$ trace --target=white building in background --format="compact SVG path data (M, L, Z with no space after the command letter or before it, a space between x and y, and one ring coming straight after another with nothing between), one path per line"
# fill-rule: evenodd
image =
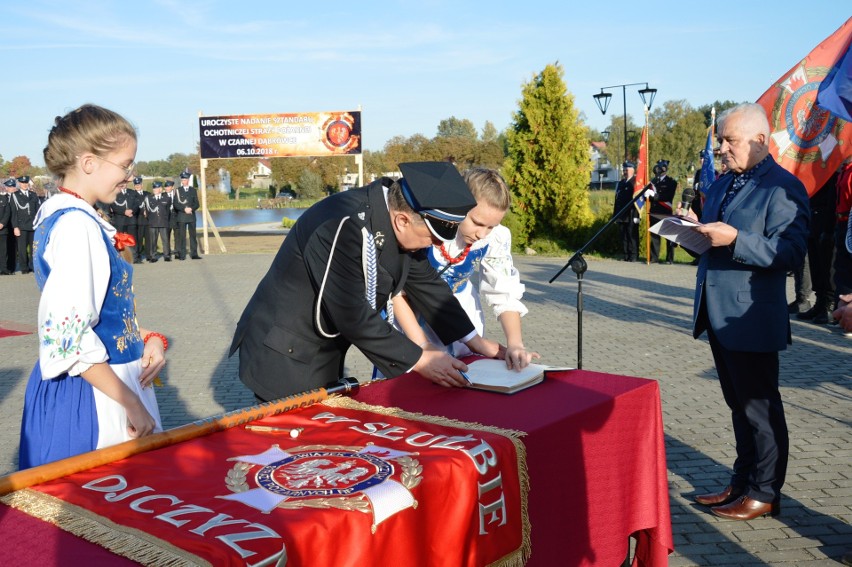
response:
M605 154L606 143L601 141L595 141L590 143L590 153L593 166L591 174L590 185L591 189L613 188L620 176L618 168L614 167L608 160Z
M224 194L230 194L231 190L231 179L230 172L224 168L220 168L218 172L219 174L219 183L217 187L217 191Z
M271 161L268 159L260 159L249 174L250 184L252 188L268 189L272 183L272 178Z

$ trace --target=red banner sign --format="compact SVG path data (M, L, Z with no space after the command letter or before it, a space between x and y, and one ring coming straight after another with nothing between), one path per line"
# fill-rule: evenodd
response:
M256 158L361 154L361 111L343 111L337 112L212 116L199 117L200 151L202 159L251 157Z
M180 561L217 565L273 564L286 557L289 565L522 565L529 555L529 523L526 516L528 482L520 433L361 404L346 399L334 400L126 459L8 495L3 501L148 566Z

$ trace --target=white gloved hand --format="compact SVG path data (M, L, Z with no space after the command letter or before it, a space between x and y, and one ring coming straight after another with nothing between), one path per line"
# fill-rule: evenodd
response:
M634 224L639 224L640 220L639 218L635 218L634 216L633 221Z
M647 199L651 199L656 196L656 192L654 188L650 188L645 191L644 196Z

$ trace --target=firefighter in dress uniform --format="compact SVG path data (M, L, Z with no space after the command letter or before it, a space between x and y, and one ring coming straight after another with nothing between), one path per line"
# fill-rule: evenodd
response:
M18 190L11 195L11 222L16 240L18 265L22 274L32 273L33 269L32 258L32 250L34 234L33 222L41 203L36 193L30 190L29 184L31 179L27 176L22 176L17 179Z
M673 203L677 187L677 182L667 175L669 160L659 160L653 168L655 176L652 181L657 194L650 199L650 213L658 215L673 215ZM659 258L661 243L661 238L658 234L650 233L651 262L664 263ZM666 239L666 253L665 264L673 264L676 244Z
M153 185L153 194L146 196L143 205L148 222L148 237L147 241L148 251L148 261L152 263L157 261L157 254L158 238L162 243L164 261L171 262L171 251L167 235L167 231L172 204L170 198L162 193L162 187L158 181Z
M9 268L9 253L8 242L11 231L11 207L10 196L5 189L15 185L15 181L11 179L5 182L3 189L0 193L0 275L9 275L13 272Z
M177 229L175 243L178 253L177 258L185 261L187 244L187 232L188 232L190 256L193 259L201 259L197 251L196 221L195 212L200 206L196 189L189 184L190 176L189 172L181 172L180 177L181 184L175 188L173 208L176 213Z

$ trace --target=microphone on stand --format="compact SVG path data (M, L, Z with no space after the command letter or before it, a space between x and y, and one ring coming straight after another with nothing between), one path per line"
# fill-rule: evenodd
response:
M691 204L696 197L696 191L691 187L686 187L683 191L681 197L680 210L681 208L680 215L683 216L687 216L691 208Z

